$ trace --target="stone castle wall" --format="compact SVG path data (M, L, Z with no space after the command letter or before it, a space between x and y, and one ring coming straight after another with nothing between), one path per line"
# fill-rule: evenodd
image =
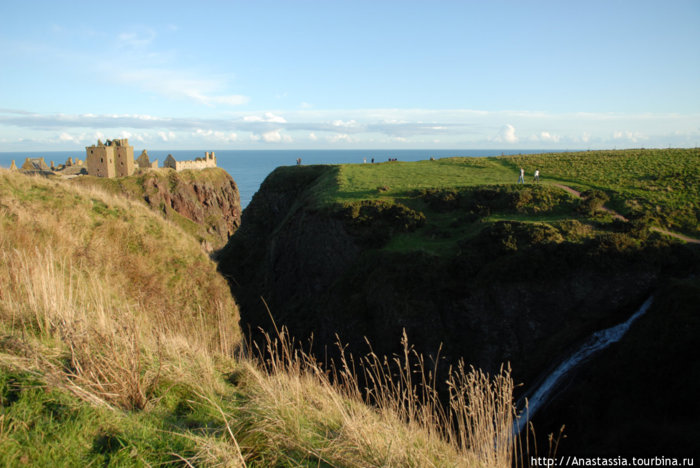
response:
M145 149L135 162L134 157L133 146L128 145L128 139L107 140L104 145L99 139L97 144L86 148L87 174L99 177L123 177L133 175L137 167L145 169L152 168L157 168L157 161L151 162ZM177 171L191 169L198 170L217 166L215 152L205 152L205 157L192 160L176 161L172 155L168 155L163 164L164 168L171 168Z
M177 171L192 169L197 170L213 167L217 167L216 157L214 152L205 152L205 158L195 158L194 160L176 161L172 155L168 155L162 166L171 168Z

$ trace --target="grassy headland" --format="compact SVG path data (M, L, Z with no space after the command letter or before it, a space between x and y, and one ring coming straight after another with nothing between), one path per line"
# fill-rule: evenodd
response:
M453 374L455 411L443 410L429 393L421 405L416 395L424 388L412 383L414 367L404 361L385 363L368 356L364 368L380 380L369 395L359 388L351 366L339 366L334 379L311 358L292 349L284 332L265 349L248 349L248 357L235 356L241 341L237 307L226 284L195 238L141 204L117 195L64 182L0 171L0 461L5 465L62 466L148 466L168 464L194 466L511 466L512 385L507 375L491 380L478 373L460 372ZM404 373L404 380L396 386L387 375ZM470 407L463 403L469 392L494 399L470 397ZM483 420L473 419L466 411L487 415Z
M374 232L367 235L387 237L387 249L403 251L414 249L436 254L455 253L459 243L474 237L485 228L499 221L542 223L554 226L570 240L591 238L600 233L624 230L646 231L653 227L665 228L700 239L700 149L590 151L586 152L481 158L450 158L430 161L279 168L267 181L281 191L291 181L298 184L301 177L310 180L304 185L304 205L338 212L352 224L374 225ZM624 229L611 214L600 209L605 204L631 221ZM520 167L527 168L526 184L516 185ZM566 185L582 192L581 200L556 185ZM541 183L532 184L532 174L536 168L541 172ZM398 207L388 216L387 208L391 206ZM408 219L423 218L415 223Z
M499 363L510 360L516 380L529 386L568 351L597 331L624 321L650 294L674 280L699 273L698 247L653 229L664 228L697 238L700 209L700 150L694 149L607 151L483 158L454 158L432 161L327 166L295 166L279 168L269 175L244 213L242 227L218 255L219 268L228 277L243 310L243 321L252 327L271 328L269 314L259 299L264 297L278 323L287 324L298 338L313 335L315 350L322 357L339 336L354 351L366 349L365 336L380 354L401 353L395 345L403 328L419 351L433 355L441 348L441 364L447 367L462 357L484 369L497 371ZM626 450L647 444L642 436L618 447ZM679 179L661 193L655 180L675 178ZM516 184L521 164L526 170L526 184ZM608 430L588 424L579 434ZM625 361L621 367L638 369L646 363ZM652 312L663 317L668 306L659 303ZM540 169L541 183L532 183L533 170ZM593 414L606 402L592 402ZM572 194L560 185L578 189L580 196ZM681 424L682 415L674 414L672 424ZM688 403L689 395L673 395ZM604 208L616 209L625 220ZM673 357L661 356L666 366ZM691 355L686 341L681 346ZM693 367L686 358L681 365Z

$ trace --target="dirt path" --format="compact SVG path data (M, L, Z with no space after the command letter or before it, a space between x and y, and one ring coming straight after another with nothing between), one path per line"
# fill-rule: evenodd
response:
M700 239L693 238L680 234L656 227L650 227L650 230L658 232L675 238L686 242L696 244L700 244ZM575 190L570 187L560 184L555 183L551 184L566 191L577 197L581 198L581 193ZM609 213L613 215L614 218L619 219L624 221L628 221L628 219L616 212L608 208L604 207L602 209Z
M553 185L566 191L579 198L581 198L581 193L575 190L570 187L560 184L555 183L551 185ZM619 219L623 221L628 221L628 219L623 216L615 211L603 206L602 209L607 212L611 214L615 219Z
M650 227L650 230L654 231L673 237L684 241L690 243L696 244L700 244L700 239L693 238L656 227Z

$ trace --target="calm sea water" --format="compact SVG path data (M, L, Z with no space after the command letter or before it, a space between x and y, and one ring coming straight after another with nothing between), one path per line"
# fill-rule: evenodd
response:
M549 152L553 150L221 150L216 152L218 166L226 170L234 179L238 186L243 207L248 204L266 176L277 167L296 164L296 158L302 158L302 164L327 164L362 163L364 158L369 164L372 158L377 162L383 162L395 157L400 161L412 161L425 160L431 157L440 158L459 156L464 157L478 157L515 154L527 154ZM60 152L0 152L0 167L8 168L13 159L19 167L27 157L44 157L47 164L53 161L57 164L63 164L69 157L85 159L85 151L62 151ZM150 160L157 159L161 166L168 154L172 154L177 160L185 160L204 156L205 151L187 150L166 151L162 150L149 150ZM135 155L140 154L141 149L135 149Z

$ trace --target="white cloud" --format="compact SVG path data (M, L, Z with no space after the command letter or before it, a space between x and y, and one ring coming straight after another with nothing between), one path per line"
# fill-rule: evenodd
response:
M340 120L333 120L330 124L334 127L339 127L354 128L358 126L358 125L357 121L353 120L346 121Z
M176 136L174 132L170 131L166 132L164 131L160 131L156 133L160 139L165 142L175 139Z
M265 112L263 116L252 115L246 116L242 119L246 122L257 122L278 123L287 123L287 121L284 117L276 115L271 112Z
M549 142L559 142L560 138L558 135L551 134L546 131L542 131L539 136L542 141Z
M228 86L227 80L223 77L209 76L203 77L191 72L179 70L152 68L141 68L133 70L117 68L111 63L102 64L104 71L122 83L139 87L143 90L174 99L187 99L208 106L214 106L218 104L228 106L238 106L246 104L250 101L249 97L237 94L230 94L223 92Z
M156 32L150 29L146 29L138 32L126 32L122 33L117 36L118 43L118 47L132 49L142 49L147 47L152 43L156 36Z
M623 115L619 114L529 114L522 112L479 112L467 110L393 109L313 110L261 110L257 112L225 111L214 117L163 117L141 114L44 114L15 109L0 109L0 137L13 143L3 145L8 150L44 150L58 144L78 147L94 143L99 139L126 137L143 142L144 147L193 147L210 141L225 144L236 142L238 147L258 147L262 144L292 144L300 147L304 144L335 146L345 145L391 147L404 139L414 147L477 148L499 148L503 145L515 145L519 148L602 148L643 146L647 147L696 146L700 140L700 114ZM26 138L21 142L17 139L21 136Z
M613 134L613 139L618 140L627 140L635 143L639 141L647 140L648 136L643 133L636 131L615 131Z
M76 137L66 132L62 132L58 137L59 141L64 142L69 142L79 144L80 140Z
M288 135L281 134L280 130L274 130L262 134L262 138L264 142L270 143L274 143L283 142L288 143L292 142L292 138Z
M192 133L192 135L200 140L214 141L224 143L230 143L238 140L238 134L234 132L228 132L220 131L209 129L206 130L199 128ZM175 136L173 133L173 137Z
M327 138L327 142L334 144L343 142L346 143L351 143L355 141L355 139L349 135L347 134L336 134Z
M515 133L515 129L513 125L509 124L503 126L497 135L492 140L496 142L501 142L514 143L518 142L518 138Z
M240 106L246 104L250 101L249 97L241 95L233 95L211 96L206 96L202 95L194 98L207 105L220 104L231 106Z

